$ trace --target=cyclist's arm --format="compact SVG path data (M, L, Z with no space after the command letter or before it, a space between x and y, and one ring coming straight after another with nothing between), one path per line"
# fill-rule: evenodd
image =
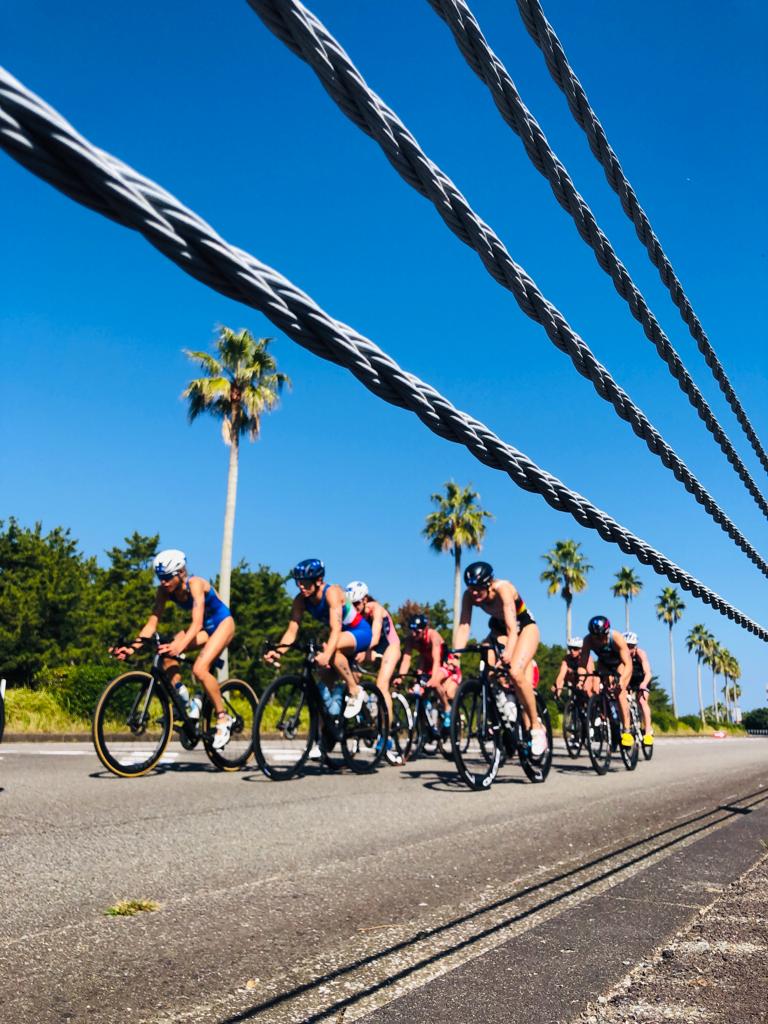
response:
M305 603L302 595L298 594L294 599L292 604L290 620L279 642L279 646L290 645L294 643L298 635L305 608Z
M652 675L652 673L648 657L645 651L638 649L638 653L640 657L641 664L644 671L644 676L639 688L646 689L646 690L650 688L650 682Z
M469 639L473 606L469 592L465 590L462 600L459 625L456 632L455 645L457 649L462 649L466 647Z
M203 629L205 602L205 583L200 577L191 577L188 584L193 601L192 612L192 617L190 625L178 642L174 641L171 646L178 648L175 653L181 653L196 641L197 636Z
M406 676L410 669L412 658L412 651L413 645L409 636L403 643L403 652L398 671L399 676Z
M110 653L123 660L141 648L141 640L152 637L157 630L160 618L167 599L162 590L158 588L155 597L153 609L145 625L139 630L133 643L123 646L110 648Z
M344 595L339 586L334 584L327 589L327 601L329 609L329 620L330 632L322 652L329 658L333 656L337 648L342 630L342 615L344 600Z
M588 672L594 673L595 670L591 651L588 640L585 639L582 646L579 658L579 670L584 669Z
M440 684L443 671L443 666L441 662L441 655L443 643L442 638L437 630L432 629L430 638L432 657L432 671L428 685L434 687Z
M564 686L566 676L568 669L567 663L564 659L554 683L554 691L556 696L560 696L559 695Z
M627 643L623 636L617 631L613 631L613 640L616 645L617 650L621 660L617 669L619 676L621 688L626 689L632 676L632 660Z
M496 583L497 594L502 598L503 618L505 623L507 640L502 658L505 662L510 658L515 646L518 633L516 610L515 602L517 594L512 584L506 581Z
M381 637L382 627L384 619L384 611L382 606L377 602L374 609L371 625L372 637L369 649L375 648L380 641Z

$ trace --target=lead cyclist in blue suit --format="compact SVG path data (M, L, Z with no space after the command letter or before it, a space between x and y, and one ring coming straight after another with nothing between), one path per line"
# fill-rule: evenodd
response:
M165 606L169 601L191 613L191 623L187 629L176 634L172 642L160 646L159 651L163 656L163 666L175 686L181 682L178 656L187 650L201 649L192 667L192 675L202 686L213 703L217 718L215 734L212 745L214 749L221 749L229 742L232 720L226 711L220 695L219 685L210 668L235 636L235 624L229 608L223 603L210 583L201 577L188 575L185 552L175 549L161 551L154 559L153 567L159 583L152 612L131 646L112 648L112 652L118 659L123 660L140 648L142 639L151 637L156 631Z

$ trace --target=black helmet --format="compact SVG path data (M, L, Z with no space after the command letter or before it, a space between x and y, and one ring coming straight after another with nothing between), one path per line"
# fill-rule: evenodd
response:
M414 632L423 630L428 628L429 622L428 615L420 613L412 616L408 623L409 630Z
M466 585L470 587L480 587L487 586L493 581L494 575L492 566L488 562L482 561L476 561L467 566L464 572L464 580Z
M588 627L588 631L591 636L607 636L611 630L611 624L608 618L602 615L598 615L593 617L589 620Z
M325 568L324 563L320 560L315 558L311 558L300 561L293 569L292 574L294 580L315 580L324 578L325 574Z

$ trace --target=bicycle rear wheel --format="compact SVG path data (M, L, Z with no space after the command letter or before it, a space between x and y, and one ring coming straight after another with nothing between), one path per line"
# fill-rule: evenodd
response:
M502 761L502 752L500 740L500 725L495 707L491 705L488 690L479 679L467 679L460 685L454 700L451 728L451 738L455 763L463 782L470 788L476 790L488 789L492 785Z
M411 706L403 694L395 691L391 693L393 712L392 721L390 725L390 733L396 748L404 764L409 758L413 744L413 728L414 724Z
M587 707L587 729L586 744L591 763L598 775L604 775L608 770L611 759L611 730L608 715L607 702L602 694L591 696Z
M171 736L173 716L169 698L162 686L150 674L142 672L129 672L118 677L109 683L100 696L95 709L92 730L92 737L97 755L103 766L118 776L130 778L146 774L160 761Z
M562 733L568 755L574 759L578 757L581 751L584 741L582 718L576 701L572 699L566 703L563 715Z
M633 743L631 748L624 747L619 740L620 751L623 763L628 771L633 771L637 766L639 755L639 749L642 743L638 739L638 734L640 729L637 711L637 707L634 701L629 701L629 711L630 721L629 733L632 735Z
M308 757L313 743L317 736L316 713L310 702L306 680L302 676L286 675L275 680L266 688L256 709L253 724L253 750L257 763L266 776L275 781L283 781L291 778L302 768Z
M206 753L213 764L218 768L225 771L235 771L245 766L253 750L253 731L255 715L258 704L258 698L254 689L249 683L238 679L228 679L220 684L220 691L225 709L233 720L230 732L230 739L226 746L219 750L212 749L216 723L216 717L212 703L207 698L203 710L203 740Z
M537 692L536 701L538 716L544 726L547 737L547 748L544 753L536 757L531 752L530 732L522 729L522 741L518 745L518 749L521 766L529 780L535 783L540 783L545 781L550 771L553 753L553 741L551 721L546 704L542 697Z
M352 771L362 774L374 771L385 755L388 735L388 714L383 696L374 683L360 682L366 696L361 709L354 718L344 720L341 747L345 762Z

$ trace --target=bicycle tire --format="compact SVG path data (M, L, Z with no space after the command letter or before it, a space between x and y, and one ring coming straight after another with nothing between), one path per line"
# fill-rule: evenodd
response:
M587 708L587 732L586 741L587 751L593 768L598 775L605 775L610 765L612 744L610 723L608 719L607 701L604 694L590 696Z
M274 680L265 690L257 706L253 724L253 751L257 764L267 778L273 781L285 781L295 776L305 764L318 734L317 713L309 697L307 679L297 675L285 675Z
M482 681L476 678L470 678L461 682L454 699L454 710L451 721L452 744L455 764L462 781L472 790L479 791L490 789L502 762L502 751L500 739L500 724L497 720L498 714ZM466 729L466 735L461 732Z
M640 746L643 756L644 760L649 761L652 759L654 751L654 744L647 744L643 741Z
M636 731L637 725L637 708L634 701L629 701L629 709L630 721L628 730L632 737L633 743L631 748L624 747L621 743L621 738L619 738L619 746L621 757L625 767L629 771L634 771L638 765L640 743L638 741L638 736ZM619 730L623 733L623 727Z
M547 748L543 754L536 757L532 755L530 745L530 732L521 728L521 740L518 744L518 756L524 772L529 780L534 783L542 783L546 781L551 767L553 752L553 736L550 716L545 702L541 695L536 693L537 714L545 729L547 738Z
M160 761L166 749L172 733L173 713L168 695L161 684L148 673L132 671L121 675L109 682L97 701L92 724L92 737L96 753L103 766L116 775L126 778L140 777L153 769Z
M231 727L230 740L223 749L216 750L212 747L215 731L215 712L212 702L206 697L202 711L203 728L202 737L206 754L214 766L223 771L238 771L246 765L253 751L253 729L256 710L259 702L256 692L249 683L239 679L231 678L220 683L220 693L226 709L234 721Z
M572 698L567 702L563 712L563 718L562 733L567 752L570 758L575 759L580 755L584 742L584 731L582 717L577 701Z
M403 763L407 762L413 748L413 714L410 705L405 696L394 690L391 694L393 710L390 732L396 749L402 759Z
M414 755L417 759L422 756L433 757L438 753L439 745L439 740L433 724L429 719L424 700L417 702L417 710L415 716L415 737L414 742L415 748Z
M389 730L387 709L383 696L374 683L361 681L359 685L363 688L366 695L360 712L353 718L344 718L341 748L345 763L356 774L367 774L376 770L386 753Z

